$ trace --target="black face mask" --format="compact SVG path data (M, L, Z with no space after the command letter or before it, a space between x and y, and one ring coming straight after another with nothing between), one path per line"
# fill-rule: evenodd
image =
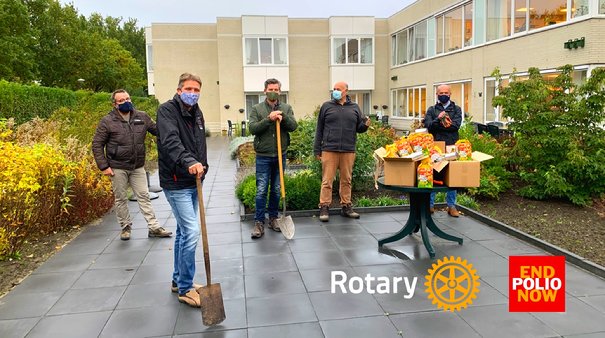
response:
M134 109L132 102L128 101L125 101L125 102L118 105L118 110L123 113L128 113L133 111Z
M450 100L450 96L448 95L438 95L438 101L443 104L445 104Z

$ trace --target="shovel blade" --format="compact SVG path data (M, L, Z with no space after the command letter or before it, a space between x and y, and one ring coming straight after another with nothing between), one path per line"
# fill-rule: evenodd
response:
M291 216L283 217L283 216L279 218L278 217L277 222L279 227L281 231L281 232L286 239L291 239L294 237L295 231L295 226Z
M221 288L219 283L214 283L198 288L197 291L200 297L201 305L201 312L203 325L208 326L212 326L217 325L224 321L226 317L224 307Z

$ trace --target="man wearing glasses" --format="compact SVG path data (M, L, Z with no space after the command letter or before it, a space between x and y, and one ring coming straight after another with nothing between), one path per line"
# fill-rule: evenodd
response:
M106 175L110 177L115 200L115 207L117 219L122 229L120 237L123 240L130 240L132 221L128 208L127 188L130 185L139 205L140 210L148 225L148 237L169 237L173 234L160 226L153 211L149 196L146 173L144 168L145 160L145 138L148 132L157 137L156 123L144 112L135 110L128 93L121 88L112 93L111 98L113 110L103 117L97 127L92 144L92 149L98 168Z

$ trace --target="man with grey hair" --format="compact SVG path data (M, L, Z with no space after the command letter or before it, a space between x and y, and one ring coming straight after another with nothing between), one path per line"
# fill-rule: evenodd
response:
M185 73L180 76L176 93L172 99L162 104L158 109L158 129L159 133L158 144L160 184L170 205L177 224L174 249L174 266L171 290L178 293L178 301L193 307L201 307L200 298L196 290L202 286L193 284L195 272L195 252L200 235L198 199L196 180L203 180L208 169L206 140L205 135L205 121L201 110L198 104L202 83L199 76L189 73Z
M117 219L121 227L121 240L129 240L131 235L132 220L128 208L127 188L130 186L137 200L140 210L148 225L148 237L170 237L172 233L161 227L156 218L149 197L146 172L144 168L145 160L145 138L148 132L157 137L156 124L146 113L135 109L128 92L120 88L112 93L111 98L113 109L98 124L92 143L92 149L98 168L106 175L110 177L115 200L115 207Z
M332 186L337 169L340 173L340 185L339 192L342 217L359 218L359 214L352 209L351 193L352 187L352 175L355 158L356 141L357 133L366 132L371 122L369 118L363 113L357 103L353 102L348 95L348 84L342 81L334 84L332 94L332 100L323 103L320 109L314 143L314 154L322 165L322 180L319 205L320 211L319 219L323 222L329 221L329 207L332 201Z

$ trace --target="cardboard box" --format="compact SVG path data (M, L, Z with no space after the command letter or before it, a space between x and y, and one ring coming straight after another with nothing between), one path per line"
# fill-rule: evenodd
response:
M383 148L380 148L374 151L374 156L378 162L377 166L382 168L384 175L384 184L389 185L414 186L416 185L417 168L419 160L415 161L410 158L389 158L385 157L387 151ZM380 170L375 170L375 179L377 179ZM426 159L426 156L422 157Z
M444 183L449 187L480 187L480 163L483 161L488 160L493 158L493 156L475 151L472 155L473 161L447 161L445 167L447 167L445 174Z
M434 145L438 146L444 154L446 152L446 148L445 141L434 141Z

